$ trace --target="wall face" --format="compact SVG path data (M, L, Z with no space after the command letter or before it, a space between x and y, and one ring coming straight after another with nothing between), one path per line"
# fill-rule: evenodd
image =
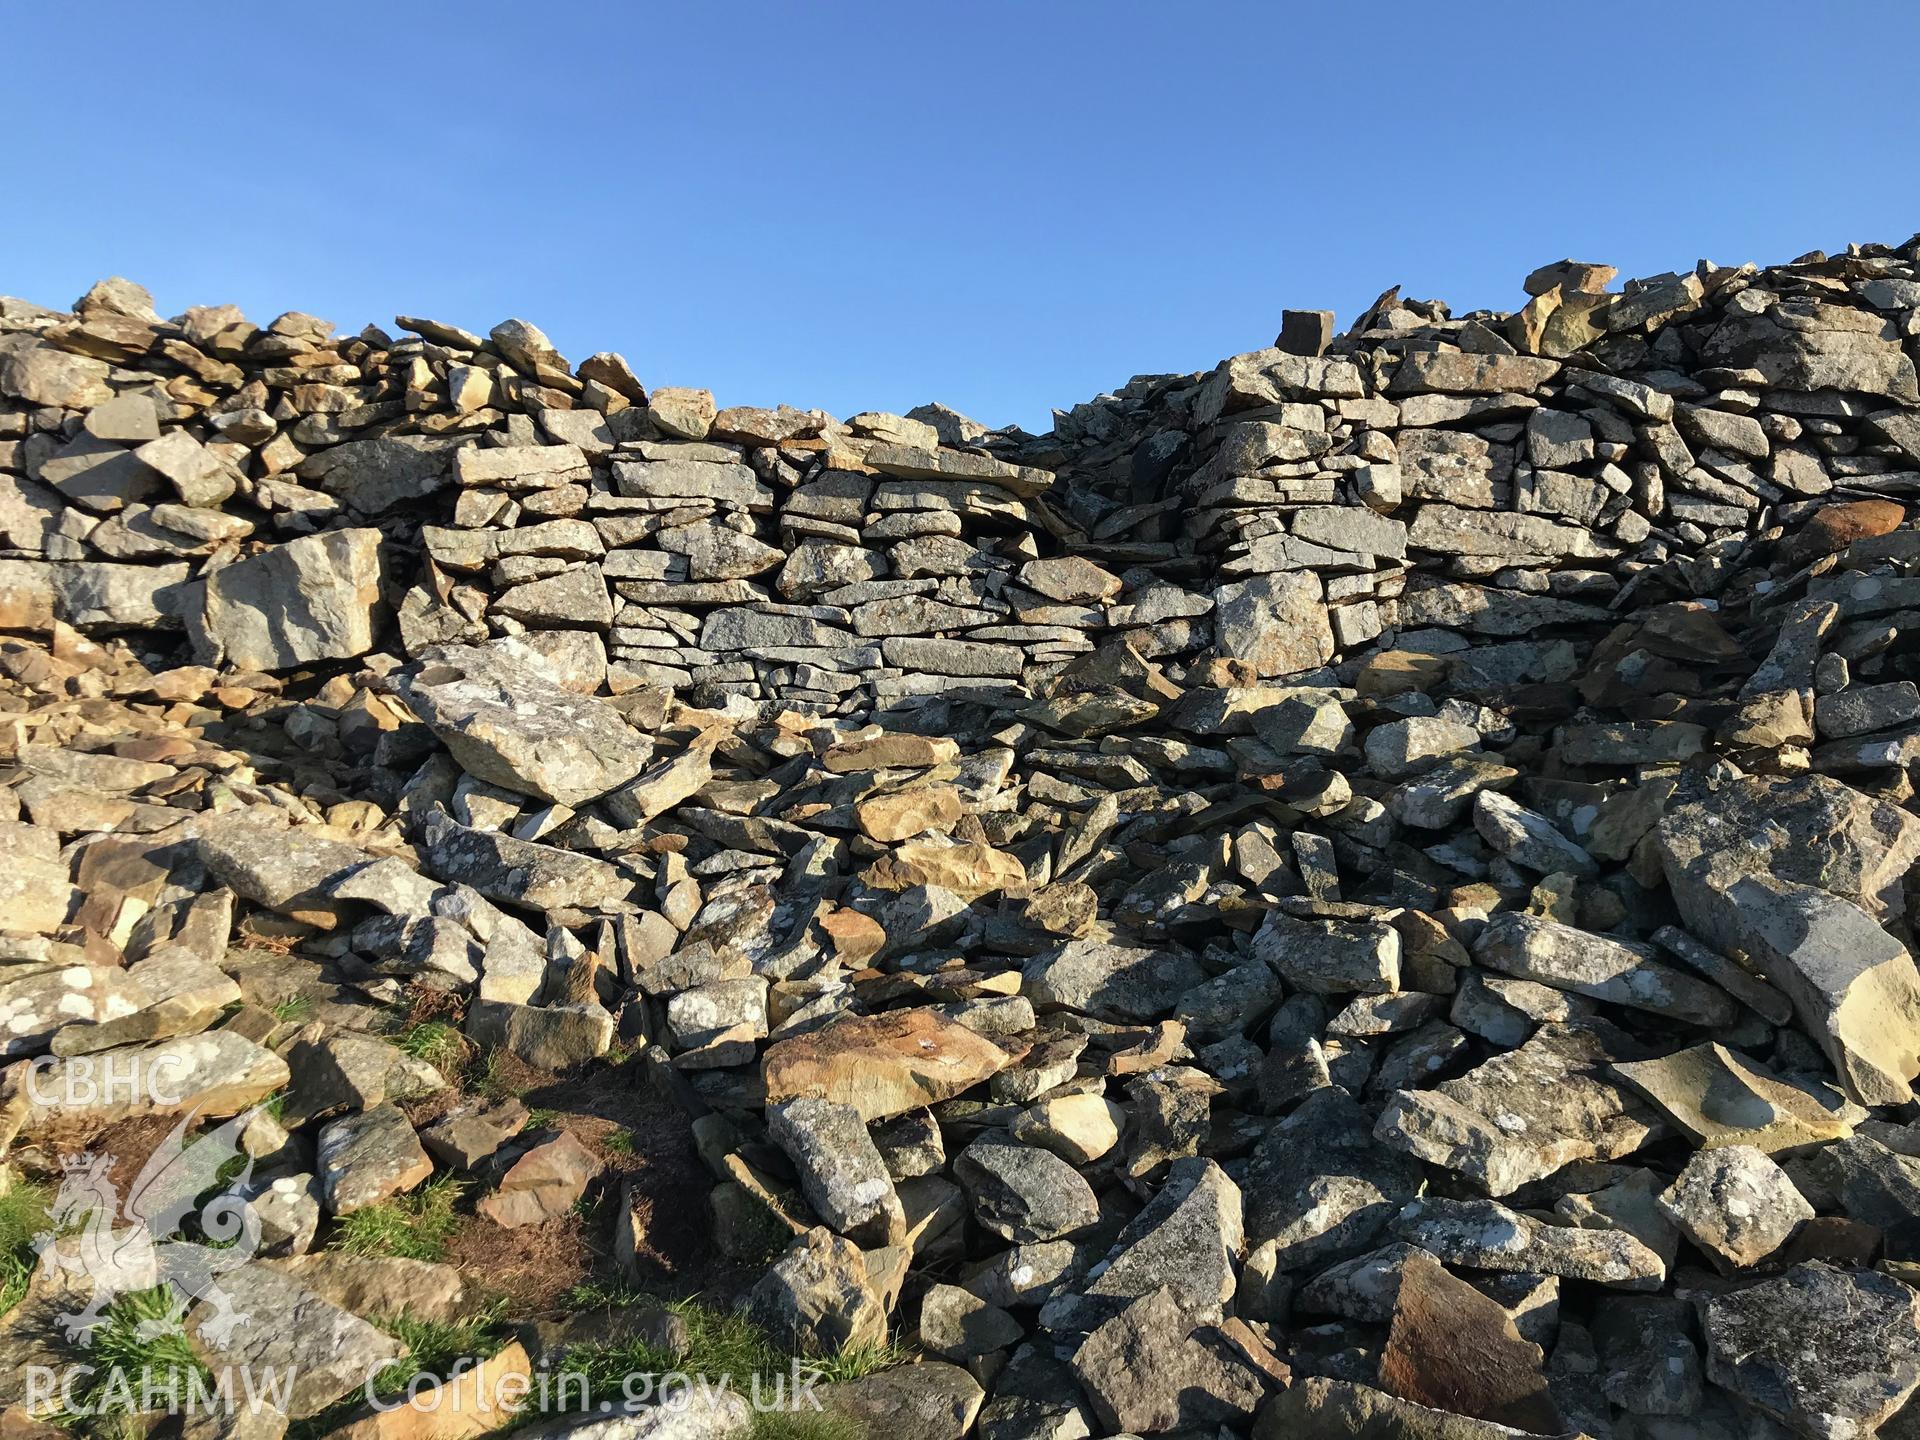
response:
M1920 399L1913 359L1920 289L1911 248L1655 279L1607 296L1603 266L1547 266L1523 311L1452 320L1434 303L1385 301L1322 355L1258 350L1197 376L1147 378L1065 414L1049 437L991 432L944 408L850 417L715 406L705 391L647 390L616 354L571 364L522 321L481 337L421 319L347 338L298 313L258 330L229 306L159 320L137 286L103 281L68 316L5 301L0 327L0 625L33 631L59 619L85 632L175 631L205 664L276 670L520 634L583 692L622 694L653 686L852 715L933 695L1043 690L1062 667L1117 639L1191 683L1350 682L1365 664L1443 664L1467 693L1571 681L1618 610L1712 594L1747 540L1838 500L1899 497L1920 481ZM1865 502L1843 515L1851 538L1898 524L1898 507ZM1290 330L1294 349L1325 349L1324 325Z
M539 1348L542 1372L635 1365L701 1315L606 1309L611 1284L737 1301L777 1354L913 1361L828 1387L848 1412L910 1440L1017 1435L1622 1434L1682 1416L1702 1434L1892 1435L1920 1380L1910 1198L1920 1184L1920 974L1910 953L1920 841L1920 541L1904 502L1920 482L1920 290L1913 244L1760 271L1711 270L1604 290L1604 266L1550 265L1511 317L1385 299L1339 340L1324 316L1288 314L1286 344L1185 377L1148 377L1062 415L1051 435L993 434L938 406L904 417L721 409L703 392L646 389L616 355L569 363L521 321L481 338L421 319L345 340L301 314L258 329L228 309L161 320L125 281L96 286L68 316L0 300L0 1178L49 1182L73 1135L94 1148L75 1186L130 1170L109 1148L192 1122L260 1162L233 1185L283 1266L207 1260L250 1325L204 1294L187 1319L197 1355L304 1377L294 1419L342 1416L397 1350L392 1314L469 1315ZM0 1317L0 1359L47 1355L37 1305ZM633 1433L652 1419L593 1412L578 1434Z

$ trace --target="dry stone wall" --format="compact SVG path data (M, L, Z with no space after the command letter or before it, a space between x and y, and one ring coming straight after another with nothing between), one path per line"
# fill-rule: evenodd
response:
M1566 682L1615 612L1659 599L1713 594L1713 576L1753 542L1841 497L1901 497L1920 465L1913 261L1890 251L1653 278L1607 294L1608 269L1563 262L1527 278L1534 298L1517 314L1449 318L1443 305L1387 297L1329 346L1324 323L1297 327L1305 354L1275 348L1234 357L1204 375L1147 377L1062 415L1050 436L989 430L937 405L900 417L715 407L706 392L645 388L617 354L569 364L531 324L509 320L484 337L414 317L348 338L298 313L257 329L228 306L161 320L137 286L105 281L65 316L5 302L0 589L14 625L61 620L84 631L183 630L201 662L272 671L393 650L519 634L588 694L662 686L852 714L939 694L1032 693L1065 664L1113 638L1178 669L1333 684L1383 650L1425 655L1488 687Z
M717 407L705 391L645 387L617 354L571 363L522 320L477 335L417 317L349 338L298 313L258 328L226 306L163 320L135 285L103 281L66 314L0 299L0 1196L59 1185L67 1146L95 1182L176 1123L207 1191L258 1231L255 1258L169 1240L228 1289L184 1299L174 1338L217 1373L271 1359L303 1381L250 1436L415 1434L356 1398L430 1316L498 1374L701 1360L703 1311L657 1308L668 1292L737 1308L772 1354L834 1359L833 1434L941 1440L1564 1436L1859 1439L1920 1429L1920 974L1911 955L1920 730L1920 538L1907 509L1920 480L1920 242L1632 281L1568 260L1529 275L1518 311L1463 315L1389 291L1343 335L1324 312L1288 312L1276 343L1196 375L1140 377L1028 436L930 405L903 417ZM73 1268L6 1253L0 1279L0 1420L41 1434L26 1367L106 1355L51 1329ZM544 1417L540 1435L763 1434L724 1390L694 1416ZM98 1303L148 1282L131 1266L101 1281Z

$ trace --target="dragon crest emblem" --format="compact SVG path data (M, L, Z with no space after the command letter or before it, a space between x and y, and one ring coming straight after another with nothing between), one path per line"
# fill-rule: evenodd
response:
M113 1176L114 1156L97 1153L66 1157L62 1183L49 1209L49 1225L33 1240L40 1267L51 1275L75 1275L72 1295L87 1294L87 1304L54 1316L68 1342L86 1346L120 1295L165 1287L170 1298L163 1315L139 1322L143 1340L180 1327L190 1306L198 1302L210 1307L198 1324L209 1341L223 1344L246 1319L220 1284L221 1277L251 1260L261 1244L260 1218L247 1204L253 1164L249 1157L235 1177L231 1163L244 1158L239 1138L255 1112L249 1111L195 1137L186 1134L198 1115L188 1113L150 1155L123 1195Z

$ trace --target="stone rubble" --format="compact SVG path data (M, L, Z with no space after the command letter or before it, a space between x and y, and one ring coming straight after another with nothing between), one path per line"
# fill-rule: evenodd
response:
M339 1249L355 1222L460 1181L460 1222L504 1249L570 1236L623 1284L683 1221L733 1276L724 1297L791 1355L897 1361L828 1386L829 1409L877 1435L1036 1437L1900 1436L1920 1429L1920 993L1909 892L1920 849L1920 529L1920 240L1630 281L1571 259L1535 271L1511 315L1385 295L1344 334L1326 311L1287 311L1277 343L1194 375L1141 376L1027 435L926 405L905 416L719 406L705 390L646 386L618 354L571 363L524 320L478 334L419 317L349 335L299 313L258 326L228 306L161 318L137 285L103 281L65 313L0 301L0 1193L145 1123L236 1126L254 1166L229 1193L260 1225L262 1252L228 1278L275 1326L233 1331L202 1301L185 1332L208 1367L298 1363L290 1420L329 1415L372 1367L401 1359L392 1314L478 1314L481 1274ZM414 1044L426 1014L502 1065L652 1099L674 1119L638 1139L704 1177L662 1209L573 1122L446 1072ZM694 1413L539 1420L538 1434L746 1436L747 1411L724 1395ZM0 1321L1 1373L49 1353L34 1316L69 1283L45 1263ZM540 1356L586 1316L538 1315L481 1360L511 1372ZM337 1429L394 1440L394 1425L359 1414Z

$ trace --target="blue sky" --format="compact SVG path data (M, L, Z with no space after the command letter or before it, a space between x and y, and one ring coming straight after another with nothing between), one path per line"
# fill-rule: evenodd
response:
M1711 259L1768 262L1853 240L1899 241L1920 227L1919 6L1909 3L1430 4L972 3L468 3L190 4L108 1L8 7L9 179L0 199L0 291L62 306L110 272L146 283L163 312L231 300L259 321L297 307L355 329L405 310L483 330L510 314L534 320L570 358L617 348L647 383L706 385L727 403L900 410L937 398L988 421L1046 428L1049 413L1148 371L1193 370L1272 340L1282 307L1335 308L1342 326L1389 284L1463 308L1517 305L1525 271L1568 253L1643 275Z

